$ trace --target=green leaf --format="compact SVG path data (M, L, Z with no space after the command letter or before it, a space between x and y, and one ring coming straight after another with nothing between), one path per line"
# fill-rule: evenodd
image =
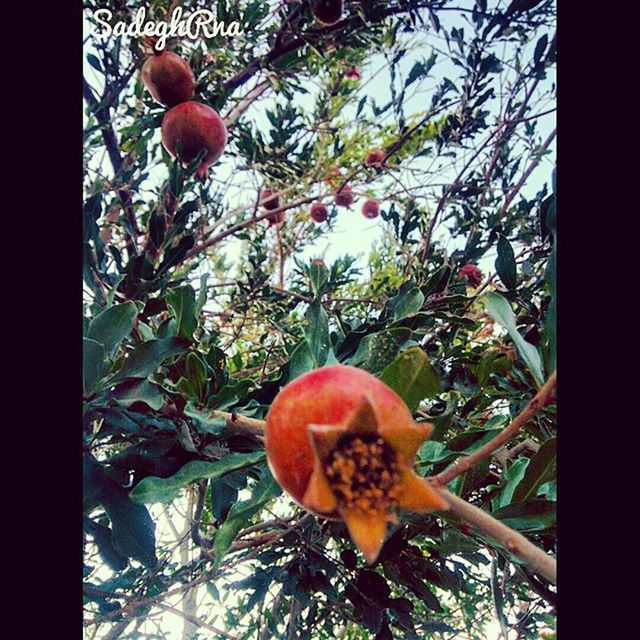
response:
M507 467L503 473L502 480L504 483L504 487L498 497L496 503L496 509L507 505L512 501L514 492L516 488L523 478L530 460L527 458L519 458Z
M394 390L407 404L411 412L416 411L420 402L426 398L432 397L439 393L441 389L440 381L426 353L419 347L413 347L400 354L396 360L385 368L381 376L381 380Z
M296 347L293 352L289 361L289 365L288 369L289 373L288 382L315 368L315 362L310 350L309 346L306 340L302 340Z
M219 435L225 430L227 422L225 417L219 416L212 416L210 411L201 411L190 402L187 402L183 411L184 414L192 419L196 424L199 430L214 435Z
M535 497L540 486L545 483L554 480L556 476L557 441L555 437L544 442L536 454L532 457L528 466L522 482L518 485L513 495L513 501L525 501Z
M329 276L329 270L323 262L319 262L313 261L309 267L308 271L312 289L315 298L319 298L326 286Z
M521 532L531 532L544 530L552 526L556 523L556 504L547 500L536 498L536 499L520 502L515 502L492 513L493 517L501 521L507 526Z
M248 523L249 519L261 510L269 502L282 493L281 487L273 477L268 468L265 468L259 481L255 488L251 497L247 500L233 504L225 520L216 533L213 544L213 550L215 554L215 563L218 567L238 534Z
M195 314L196 306L196 298L194 289L188 285L172 289L167 293L166 300L167 305L176 320L177 326L177 335L192 340L194 332L197 326L197 319Z
M413 286L406 291L390 299L389 303L393 309L393 323L412 315L419 311L425 301L425 297L421 290L417 287Z
M535 380L539 387L543 386L544 379L540 356L535 346L525 341L518 331L515 322L515 316L507 300L502 296L495 292L487 292L481 298L488 312L501 326L507 330L517 349L520 356L531 372Z
M547 360L548 369L552 371L556 369L556 353L557 349L556 326L557 307L556 298L556 275L557 253L557 243L555 243L547 265L546 274L546 279L551 298L544 321L548 345Z
M87 333L87 337L101 343L104 347L105 351L108 356L112 356L124 338L129 335L133 328L138 312L136 305L132 302L127 302L122 304L114 305L103 311L91 320Z
M117 551L114 545L112 532L110 528L92 520L84 515L83 520L84 530L93 537L94 542L102 559L109 568L115 571L122 571L127 567L128 563L127 557Z
M185 366L187 379L192 390L195 398L201 402L205 401L208 384L208 373L206 365L202 359L195 353L188 353Z
M166 228L166 224L164 214L154 210L151 214L149 222L149 236L153 245L156 249L160 249L165 236Z
M182 338L165 338L167 339L153 340L149 341L142 344L129 354L122 367L117 373L112 382L123 380L127 378L145 378L156 371L161 364L170 357L177 355L185 351L189 347L189 342Z
M263 460L266 454L262 451L249 453L232 453L215 462L193 461L186 464L175 474L167 478L162 478L150 476L143 479L130 493L131 499L138 503L144 503L169 502L179 495L181 489L197 481L205 479L216 479L231 471L247 467Z
M154 566L156 562L154 526L146 507L132 503L126 490L112 480L105 472L103 468L91 454L85 453L83 457L83 508L85 512L95 507L98 502L102 504L111 522L113 548L119 554L138 560L146 566Z
M497 257L495 263L495 268L497 273L502 281L509 290L515 289L517 282L517 270L514 251L505 235L500 234L497 245Z
M325 364L330 346L328 317L319 299L317 299L310 305L305 317L308 323L304 330L305 335L309 350L314 362L315 367L321 367Z
M355 354L350 359L349 364L353 366L358 366L372 373L376 373L383 370L387 365L391 363L398 353L400 347L406 343L411 337L411 330L404 328L395 328L368 335L362 339Z
M97 382L101 379L104 369L105 351L102 344L93 340L87 338L83 338L83 385L84 395L89 395L93 390Z
M134 403L141 402L145 404L150 408L159 411L164 403L164 397L159 387L151 383L145 379L136 379L122 384L114 391L113 396L121 405L128 407Z
M143 505L132 502L124 489L115 488L103 496L101 501L111 522L114 547L118 552L126 556L137 560L147 567L154 567L157 563L155 552L155 527L147 508Z
M511 367L511 360L504 354L502 354L496 349L489 348L482 355L476 371L476 377L481 388L488 384L491 373L506 373Z

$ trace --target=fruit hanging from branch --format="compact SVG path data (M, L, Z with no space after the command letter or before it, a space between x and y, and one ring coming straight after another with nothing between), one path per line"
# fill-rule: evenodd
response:
M191 101L194 95L196 83L194 75L188 63L176 53L169 51L157 52L154 48L154 55L148 58L141 69L141 78L143 83L157 102L169 107L173 107L181 103Z
M482 271L474 264L466 264L460 269L459 274L460 279L466 279L468 286L475 288L479 286L482 283L483 277Z
M358 80L362 77L359 70L357 66L352 66L345 72L345 76L347 79Z
M343 11L343 0L317 0L312 7L312 12L317 21L320 26L331 26L337 23L341 19Z
M264 188L260 194L260 203L265 210L270 211L279 209L281 205L279 196L274 194L278 193L270 188ZM280 211L266 218L270 224L281 224L285 219L285 211Z
M325 204L320 203L316 203L311 206L309 211L309 215L312 220L317 223L321 223L327 220L328 216L328 210Z
M362 209L362 213L365 218L369 219L373 219L379 216L380 212L380 208L378 202L374 199L369 199L364 202Z
M161 128L163 145L174 158L179 156L185 165L196 159L201 152L206 152L204 157L196 172L196 176L202 180L206 179L210 166L220 158L224 150L227 140L227 130L224 122L217 112L207 105L195 102L185 102L174 107L167 112L163 120Z
M381 169L386 159L386 153L381 149L373 149L368 152L365 159L365 166Z
M426 480L412 470L418 448L428 439L433 427L427 423L415 423L405 403L393 390L368 372L345 365L332 365L306 373L284 387L272 403L266 419L265 443L269 465L275 478L297 503L318 516L344 521L351 537L370 564L376 561L385 538L388 522L397 522L396 510L401 509L423 512L447 508L447 504Z
M334 195L334 202L339 206L349 207L353 204L355 197L350 186L345 184L342 188L337 191Z

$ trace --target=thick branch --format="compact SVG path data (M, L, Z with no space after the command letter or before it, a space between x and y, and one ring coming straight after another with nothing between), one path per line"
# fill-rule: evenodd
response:
M458 497L434 482L433 486L449 504L448 512L455 515L472 525L482 533L507 549L521 560L536 573L542 576L552 583L556 585L556 559L532 543L523 536L494 518L490 514Z

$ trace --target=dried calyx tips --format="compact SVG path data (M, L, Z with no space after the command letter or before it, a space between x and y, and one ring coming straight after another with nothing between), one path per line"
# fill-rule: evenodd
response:
M325 464L326 476L340 506L347 509L357 509L363 513L380 512L388 513L397 507L401 476L395 453L382 437L374 434L364 434L357 436L348 435L341 439L336 448L328 458Z

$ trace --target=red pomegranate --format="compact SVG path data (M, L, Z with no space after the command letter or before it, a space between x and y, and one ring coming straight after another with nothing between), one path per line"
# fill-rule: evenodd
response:
M194 75L188 63L176 53L169 51L162 51L147 59L142 68L141 75L142 81L155 100L169 107L173 107L181 103L189 101L193 99L196 84Z
M343 11L343 0L317 0L312 7L312 12L320 26L331 26L337 23L341 19Z
M362 213L365 218L369 219L373 219L379 216L380 212L380 208L378 202L374 199L369 199L364 202L362 209Z
M345 72L345 77L349 79L359 80L361 77L359 70L356 66L353 66Z
M278 209L281 205L279 196L274 194L278 193L270 188L264 188L260 194L260 203L266 211L270 211ZM277 224L282 223L285 219L285 211L280 211L266 218L270 224Z
M463 266L460 270L459 275L460 279L465 278L469 286L474 288L479 286L482 282L483 278L483 275L481 271L476 265L472 264L468 264Z
M314 203L310 208L309 213L310 217L313 221L317 223L321 223L327 220L328 216L328 210L325 204L319 203Z
M297 503L312 512L326 518L344 520L352 538L370 564L375 561L384 540L388 521L395 521L397 508L423 512L447 508L447 504L427 482L412 470L417 451L430 434L433 426L427 423L415 423L407 406L395 392L373 375L351 366L333 365L310 371L287 384L274 399L266 418L265 445L269 466L275 478Z
M167 112L163 120L161 128L163 145L172 156L176 158L178 146L180 149L180 159L186 164L194 160L202 150L206 150L206 154L196 173L198 178L203 179L207 178L209 166L215 163L223 153L227 140L227 130L224 122L217 112L207 105L195 102L184 102L174 107Z
M353 204L355 197L350 186L346 185L334 194L334 202L339 206L349 207Z
M374 149L369 151L365 159L365 165L369 167L381 168L386 159L386 153L381 149Z

